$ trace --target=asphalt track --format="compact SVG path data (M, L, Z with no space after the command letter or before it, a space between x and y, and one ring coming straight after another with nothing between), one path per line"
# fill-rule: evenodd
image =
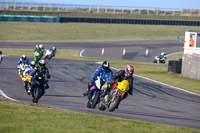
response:
M52 76L50 84L50 88L46 91L45 95L39 100L39 104L42 104L61 109L80 112L113 116L130 119L134 119L173 125L178 125L196 128L200 128L200 96L179 90L172 87L160 84L159 83L144 79L136 76L134 82L134 94L121 102L119 109L115 110L115 112L110 112L107 110L102 112L97 109L89 109L86 107L87 99L82 95L92 74L98 65L93 62L85 61L78 61L68 60L54 59L46 62ZM32 98L28 95L26 93L21 80L17 73L16 65L20 57L6 56L0 66L0 88L7 96L20 101L31 102ZM108 41L104 46L102 42L69 42L53 43L43 43L46 48L50 48L53 44L60 48L71 49L86 49L82 56L92 56L95 50L92 46L99 43L101 44L96 45L96 49L101 49L103 47L109 51L109 48L115 54L114 50L122 50L124 45L120 47L120 43L124 43L127 47L129 46L128 50L132 49L138 51L138 55L133 54L132 59L142 59L146 57L137 57L144 52L139 52L140 47L146 48L147 45L152 48L152 57L153 55L153 47L149 43L145 45L145 41L127 41L130 45L121 41L113 43L118 48L111 48L111 42ZM0 48L31 48L35 46L35 43L6 43L0 43ZM170 52L170 45L174 42L178 44L178 43L172 40L168 40L170 41L164 45L168 45L169 51L167 49L165 53L179 52L182 48L179 43L178 46L171 48L174 51ZM160 40L158 42L154 43L157 47L164 43ZM134 42L140 42L141 46L134 46ZM155 49L155 52L160 53L162 48ZM145 59L147 61L151 62L151 60ZM120 57L123 58L122 54ZM117 55L113 57L116 58Z

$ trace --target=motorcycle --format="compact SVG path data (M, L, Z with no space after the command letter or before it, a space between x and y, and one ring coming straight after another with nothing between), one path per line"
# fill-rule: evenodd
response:
M87 107L90 108L95 108L97 104L98 104L100 100L100 96L103 91L104 90L101 90L102 87L105 82L106 81L101 81L99 77L96 78L98 78L90 89L90 92L89 93Z
M31 76L30 75L30 71L34 71L32 70L31 70L30 66L26 64L25 65L23 64L19 67L21 67L21 74L19 74L20 77L24 83L25 90L26 90L28 94L28 90L30 87L30 80Z
M35 63L38 63L41 58L42 57L40 52L36 51L34 53L34 59Z
M3 59L3 54L0 54L0 65Z
M54 55L52 50L50 48L48 51L47 49L45 56L45 60L48 59L50 60Z
M118 82L118 86L117 84L115 84L112 86L112 90L106 95L103 97L102 98L99 105L99 110L104 111L107 107L111 113L112 112L119 106L119 105L125 94L129 89L129 82L126 80L121 81L123 82Z
M167 57L160 58L162 57L159 56L155 56L155 59L153 63L165 63L167 59Z
M32 98L33 96L32 102L34 103L38 103L38 100L42 97L44 93L44 89L46 88L46 84L47 82L45 76L45 74L40 72L35 72L37 73L33 76L33 80L32 83L31 83L33 87L32 87L33 89L31 90Z

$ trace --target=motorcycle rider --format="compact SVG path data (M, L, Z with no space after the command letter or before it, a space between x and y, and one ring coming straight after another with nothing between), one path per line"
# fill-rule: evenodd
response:
M35 52L36 51L40 53L42 58L44 51L43 45L41 44L38 45L36 45L36 47L34 51Z
M27 55L22 55L22 56L18 62L17 68L18 68L19 75L22 75L22 70L20 68L20 64L24 64L25 66L25 64L29 65L30 63L26 56Z
M55 46L54 46L50 49L48 50L51 51L52 51L52 57L56 57L55 56L57 50ZM48 55L46 55L45 59L49 58L48 57Z
M99 66L93 74L91 78L91 80L88 84L88 90L82 95L84 96L88 96L90 91L90 89L93 85L94 86L96 87L95 83L95 79L96 81L98 76L100 77L101 87L99 87L103 89L101 90L105 89L105 85L109 82L110 82L111 78L113 74L112 70L110 69L110 65L108 61L104 61L101 66ZM91 96L88 97L91 98Z
M39 66L35 67L35 71L31 74L31 77L35 77L33 76L37 73L35 72L40 72L45 74L46 76L47 81L46 86L45 90L46 89L50 88L49 87L48 83L50 79L50 76L48 68L46 67L46 63L44 59L41 59L39 62ZM31 89L32 91L33 87L33 83L31 83ZM31 82L33 81L33 78L31 78Z
M53 46L51 50L52 50L53 57L55 57L56 51L57 50L55 46Z
M0 64L3 58L3 53L4 52L0 51Z
M134 77L133 79L134 67L131 65L129 64L125 66L125 70L121 70L119 71L115 74L113 76L111 80L110 86L109 84L108 87L109 85L108 89L111 89L111 86L116 82L120 82L124 80L127 80L129 83L129 91L125 93L124 98L123 96L123 100L125 98L127 98L128 94L133 95L133 83Z

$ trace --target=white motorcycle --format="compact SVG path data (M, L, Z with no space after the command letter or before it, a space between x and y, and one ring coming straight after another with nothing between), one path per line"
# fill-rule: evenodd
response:
M48 59L50 60L54 55L52 50L50 48L48 51L47 49L45 56L45 60Z
M161 56L155 56L154 64L155 63L165 63L167 59L167 57L165 56L162 58L159 57Z
M0 65L3 59L3 54L0 54Z

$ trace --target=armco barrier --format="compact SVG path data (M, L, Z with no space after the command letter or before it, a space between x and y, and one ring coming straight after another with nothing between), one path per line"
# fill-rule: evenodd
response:
M55 23L59 22L59 17L53 16L35 16L19 15L0 15L0 21L4 21L5 22L9 21L20 22L53 22Z
M171 25L188 26L200 26L200 21L195 21L179 20L161 20L145 19L128 19L112 18L97 18L75 17L60 17L60 22L63 23L71 22L86 23L102 23L119 24L135 24L152 25Z
M51 22L58 23L56 22L65 23L69 22L84 23L100 23L119 24L134 24L153 25L170 25L187 26L200 26L200 21L174 20L162 20L144 19L130 19L112 18L97 18L79 17L65 17L47 16L36 16L18 15L0 15L0 21L6 21L25 22Z

